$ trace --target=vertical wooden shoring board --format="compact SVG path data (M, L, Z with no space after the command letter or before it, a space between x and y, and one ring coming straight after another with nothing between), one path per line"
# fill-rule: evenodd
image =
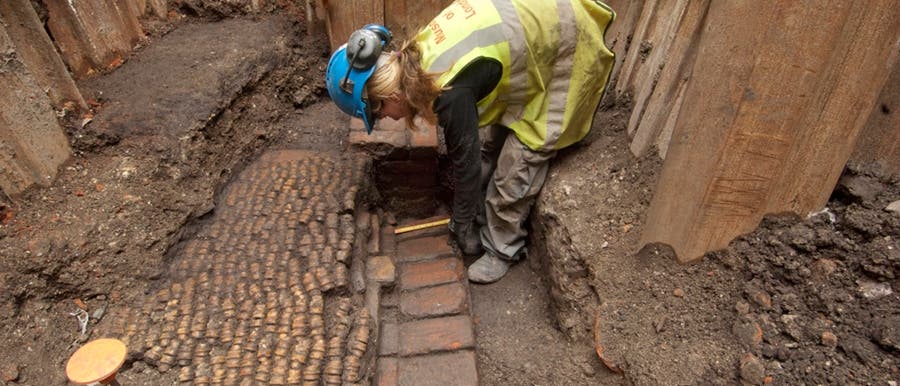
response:
M400 38L407 37L411 37L424 27L446 7L452 3L452 0L385 0L384 12L386 25L394 31L395 35Z
M878 104L873 110L868 119L862 134L852 157L853 161L866 163L873 162L879 165L886 172L896 177L900 177L900 125L900 60L894 66L891 74L878 99Z
M687 4L689 0L675 0L664 2L660 9L654 14L654 20L648 29L646 40L653 46L636 73L634 82L636 86L634 104L627 128L627 132L630 137L634 137L641 118L644 114L648 102L655 89L659 86L658 77L668 59L672 59L670 48L687 10Z
M51 28L55 39L57 34L64 36L70 34L80 41L78 44L87 51L92 66L85 75L95 71L104 70L119 63L125 54L131 51L131 45L123 34L124 27L119 20L114 7L110 7L109 0L47 0L48 8L51 14L51 22L53 21L54 13L58 13L58 17L68 19L60 25L64 28L56 32Z
M17 57L12 40L7 33L4 23L0 23L0 85L0 105L5 106L0 112L0 187L7 196L17 194L33 184L48 185L56 175L58 167L70 157L71 151L66 137L56 118L49 98L22 62Z
M65 0L45 0L44 3L48 10L49 17L47 23L48 30L60 51L64 61L77 78L85 76L95 71L95 67L99 69L105 58L101 55L107 51L99 49L89 37L77 14L76 10Z
M166 19L168 13L167 4L167 0L146 0L153 15L161 19Z
M96 23L98 30L98 34L107 41L108 46L113 49L119 60L132 51L132 47L129 31L121 17L117 6L114 0L103 0L85 1L83 0L79 3L91 3L94 18L93 16L91 23ZM110 67L110 63L106 63L106 68Z
M407 0L383 0L384 4L385 26L390 29L395 37L408 36L410 26L405 22L409 14L408 6L409 4Z
M628 50L620 71L616 85L616 91L620 94L630 91L634 92L636 88L644 85L634 85L634 74L640 66L644 64L640 60L643 55L642 50L642 44L647 36L647 31L657 12L658 2L653 1L651 4L644 4L635 30L632 36Z
M87 106L81 94L41 23L36 11L28 0L6 0L0 2L0 18L7 24L9 34L21 59L43 90L47 90L48 95L55 108L62 109L67 101L71 101L82 110L87 110Z
M366 24L373 23L384 24L384 0L330 0L327 2L327 19L329 27L329 34L332 51L347 42L348 38L352 32Z
M657 83L647 101L645 110L638 121L630 148L634 156L641 156L654 144L658 146L660 156L664 158L669 138L677 116L696 56L697 47L709 5L709 0L689 0L677 29L672 32L674 39L665 53L665 63L659 74Z
M647 224L641 242L662 242L671 245L682 262L698 259L706 252L726 246L735 236L754 229L764 214L785 209L802 213L821 206L830 194L837 173L845 163L853 143L886 77L883 66L895 62L897 44L883 45L883 41L896 41L900 14L887 0L861 7L837 2L826 8L786 0L779 0L762 14L749 2L711 2L708 20L697 55L694 78L686 90L683 110L676 126L656 192L647 215Z
M114 0L112 4L117 12L124 28L125 28L124 33L127 38L132 50L144 37L143 29L138 19L140 12L137 7L136 0Z
M629 42L634 33L645 2L639 1L612 0L605 3L616 11L616 19L610 26L605 37L606 42L609 48L615 53L616 57L613 72L610 79L610 87L615 89L618 94L619 90L618 83L619 76L623 70L623 65L628 53L634 45Z
M145 16L147 13L148 9L146 0L131 0L130 2L133 11L136 11L135 16L139 18Z
M810 129L802 130L785 164L789 166L775 183L779 187L770 198L767 208L767 212L793 211L804 215L821 208L827 201L856 145L856 141L877 104L878 97L900 56L900 9L894 0L868 1L865 7L853 7L847 21L837 33L844 38L824 57L827 61L824 73L812 93L822 96L821 104L805 111L801 125Z

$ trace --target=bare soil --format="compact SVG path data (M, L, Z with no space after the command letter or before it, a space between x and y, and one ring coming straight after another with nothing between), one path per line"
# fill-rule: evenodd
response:
M824 213L807 218L787 215L767 218L758 229L694 265L678 265L665 245L635 249L660 164L656 156L636 159L629 154L624 127L628 117L628 100L609 100L598 114L592 134L583 144L559 155L534 215L531 254L497 285L472 287L477 333L480 378L484 384L549 385L594 384L895 384L900 378L900 215L884 208L900 198L900 183L864 166L851 166ZM52 186L2 201L0 239L0 385L65 385L64 363L109 311L132 304L162 278L172 248L195 232L214 209L218 194L242 166L268 149L299 148L333 152L346 151L346 118L328 101L323 89L324 67L329 53L325 36L307 36L300 14L292 15L285 59L221 108L221 112L195 130L188 157L160 136L109 138L82 126L83 116L64 117L75 153ZM242 14L246 10L212 9L187 0L180 11L190 16L152 27L151 46L174 31L228 15ZM165 381L152 369L138 362L127 364L123 376L130 384L153 385ZM544 251L553 243L580 248L561 276ZM136 103L89 93L99 114L107 105ZM134 77L151 77L184 70L170 64ZM83 334L75 316L83 307L92 318ZM609 366L598 359L600 347Z
M823 211L814 215L778 214L766 216L755 231L737 238L724 250L708 253L700 263L678 265L671 249L664 245L649 245L637 251L639 237L660 166L656 156L639 159L629 156L625 132L628 100L609 100L595 120L594 131L582 147L560 157L540 198L533 221L533 264L548 282L555 325L571 339L597 348L608 362L603 367L617 369L623 382L637 384L895 384L900 377L897 328L900 314L900 241L900 213L887 207L900 201L900 181L868 165L850 164Z

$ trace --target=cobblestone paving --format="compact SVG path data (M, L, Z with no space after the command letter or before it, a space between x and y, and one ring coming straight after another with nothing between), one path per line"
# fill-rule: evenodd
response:
M125 316L115 332L126 342L133 357L155 366L160 372L177 371L180 383L201 385L233 385L260 384L283 385L353 384L362 381L364 357L375 322L349 285L349 265L353 259L358 231L354 215L368 160L349 161L302 151L284 151L267 154L244 171L229 187L213 218L174 258L169 275L159 289Z

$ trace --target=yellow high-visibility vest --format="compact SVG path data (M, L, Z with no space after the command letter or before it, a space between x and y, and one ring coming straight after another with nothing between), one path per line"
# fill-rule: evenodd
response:
M597 0L456 0L429 23L414 39L422 51L422 66L426 71L441 74L437 82L445 87L470 63L479 58L495 58L503 67L501 79L493 91L477 103L480 127L500 123L513 130L521 141L533 150L554 150L563 148L580 140L589 132L595 111L606 88L614 61L614 55L606 46L603 35L616 16L613 10Z

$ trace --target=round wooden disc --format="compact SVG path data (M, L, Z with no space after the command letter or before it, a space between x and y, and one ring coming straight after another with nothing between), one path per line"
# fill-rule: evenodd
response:
M70 358L66 367L66 374L70 381L77 384L88 384L104 380L115 374L123 363L126 357L127 350L125 345L121 340L105 338L92 341L78 349Z

